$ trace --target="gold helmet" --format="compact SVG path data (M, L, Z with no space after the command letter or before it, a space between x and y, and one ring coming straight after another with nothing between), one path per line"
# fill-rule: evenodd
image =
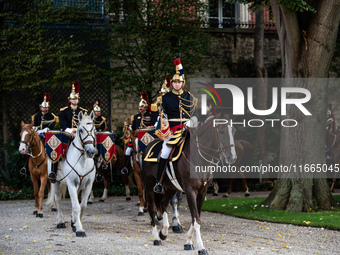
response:
M174 63L176 66L176 73L173 77L171 81L172 82L176 80L178 80L182 82L183 82L183 87L185 84L185 79L183 67L181 63L180 59L176 59L175 61L174 59Z
M139 106L143 106L148 110L146 111L151 112L151 108L149 103L148 100L148 93L146 92L141 92L141 100L139 104Z
M96 101L93 106L93 111L98 111L98 112L102 110L100 109L101 101L100 99L96 99Z
M164 82L161 84L159 93L161 94L162 93L166 93L170 91L170 78L166 77L165 76Z
M44 93L43 96L43 102L38 106L43 107L49 108L50 107L49 105L49 101L50 97L48 93Z
M80 87L79 82L72 82L72 90L71 88L70 97L69 95L68 99L80 99L79 93L80 91Z

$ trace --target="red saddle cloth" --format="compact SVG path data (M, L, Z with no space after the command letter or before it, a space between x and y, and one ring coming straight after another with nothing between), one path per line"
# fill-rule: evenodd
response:
M46 134L46 153L49 158L53 163L58 162L60 158L65 158L69 143L70 139L70 134L67 133L62 131L48 131Z

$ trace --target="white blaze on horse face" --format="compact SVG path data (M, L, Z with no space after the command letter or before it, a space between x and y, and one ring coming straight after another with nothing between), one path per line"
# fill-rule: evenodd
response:
M29 133L27 131L23 131L21 138L21 142L19 146L19 149L18 149L21 154L26 154L26 144L22 142L26 141L25 140L25 136Z
M234 139L234 134L235 132L233 131L233 127L230 125L227 126L228 130L228 133L231 147L230 146L231 152L231 156L226 158L227 162L225 163L229 164L232 164L236 162L237 158Z

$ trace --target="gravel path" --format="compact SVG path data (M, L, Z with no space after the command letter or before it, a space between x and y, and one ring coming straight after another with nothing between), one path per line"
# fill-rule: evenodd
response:
M185 234L176 234L171 231L166 241L162 241L162 246L154 246L152 236L150 223L148 214L137 216L138 209L137 202L137 197L132 197L132 201L125 201L125 197L111 197L103 203L98 202L98 197L87 209L83 218L83 224L87 237L82 238L76 237L69 226L71 207L69 198L63 201L64 214L69 223L67 229L56 229L56 213L44 209L44 218L37 218L32 214L34 207L34 200L26 200L0 201L0 254L84 254L88 255L97 254L155 254L159 255L176 254L183 254L188 255L197 254L197 250L184 252L183 247L186 238ZM340 232L323 229L254 221L213 213L203 212L201 231L204 244L210 255L217 254L340 254ZM181 221L185 232L189 229L190 223L189 211L185 199L180 207ZM232 197L243 195L234 192ZM259 193L252 193L252 196L264 195ZM208 199L216 198L208 195Z

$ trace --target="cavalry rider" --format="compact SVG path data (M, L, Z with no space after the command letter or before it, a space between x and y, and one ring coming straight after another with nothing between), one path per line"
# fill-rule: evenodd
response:
M45 137L45 133L50 130L53 130L55 125L58 121L58 117L52 113L49 112L50 107L49 103L50 97L48 93L44 93L43 96L43 102L39 105L40 111L40 112L34 115L32 115L33 128L37 133L43 141ZM25 174L27 173L28 165L28 160L29 156L28 155L26 160L25 165L20 171L21 174Z
M131 127L132 131L135 131L155 124L157 116L151 113L151 109L150 105L148 101L148 96L147 92L141 92L141 100L139 104L139 113L131 117L132 124ZM126 149L125 154L125 166L121 171L122 174L128 174L131 165L130 162L133 151L132 143L130 142L129 142Z
M59 119L60 121L60 128L61 130L70 134L72 140L76 135L76 129L78 126L79 121L78 119L78 115L81 110L85 115L87 114L87 110L81 107L78 107L80 96L79 98L80 86L78 82L72 82L72 88L70 94L68 98L69 102L68 106L65 107L60 109ZM51 181L53 183L57 182L56 181L57 175L57 163L53 163L52 166L51 172L48 177Z
M101 101L100 99L96 99L96 101L93 106L93 110L95 115L94 123L96 131L97 132L102 132L106 131L107 127L106 118L102 116L101 115L101 108L100 110Z
M336 130L336 125L335 118L332 108L332 104L330 104L328 105L327 116L327 121L326 130L328 130L334 134L335 134Z
M185 82L184 71L181 63L179 59L176 59L174 62L176 66L176 73L173 77L171 81L172 88L171 92L169 92L162 96L162 100L161 104L162 110L167 115L169 123L171 135L163 141L162 150L158 167L156 184L154 188L154 192L162 194L163 192L162 177L167 161L172 149L172 146L167 145L167 143L175 132L184 128L184 124L190 123L188 122L193 116L197 103L197 99L193 97L190 93L184 91Z

